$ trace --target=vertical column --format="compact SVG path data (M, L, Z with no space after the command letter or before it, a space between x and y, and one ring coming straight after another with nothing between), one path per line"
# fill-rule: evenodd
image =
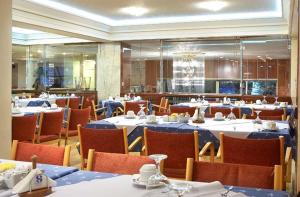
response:
M0 117L1 122L0 127L0 137L1 141L0 146L0 158L7 158L9 157L11 142L11 87L12 81L11 77L12 73L11 74L12 66L12 40L11 36L12 22L12 0L0 0L0 25L1 29L0 34L0 71L1 69L0 78L0 112L1 110Z
M98 92L98 99L108 98L110 96L114 96L112 97L119 96L120 94L121 86L121 47L120 43L116 42L112 43L103 43L98 45L97 64L97 78L96 89Z

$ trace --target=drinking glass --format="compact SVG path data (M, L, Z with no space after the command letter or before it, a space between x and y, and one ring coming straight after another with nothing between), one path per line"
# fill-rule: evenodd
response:
M275 99L275 103L273 104L278 105L278 97L276 95Z
M145 119L146 117L145 110L144 112L145 106L144 108L143 104L139 104L140 109L138 113L137 112L137 116L141 119Z
M235 108L231 107L230 108L231 112L230 113L227 117L227 119L232 120L236 120L236 117L234 113L233 114L233 109Z
M262 102L263 104L267 104L268 103L266 99L266 96L263 96L263 98L264 98Z
M262 121L259 117L259 113L260 115L261 111L255 111L257 116L255 120L254 119L254 123L258 124L262 124Z
M158 183L163 181L167 181L167 177L162 174L161 175L160 166L160 162L168 157L166 156L168 155L160 154L153 154L149 156L149 158L154 160L155 161L156 169L156 174L153 175L149 177L148 182L148 186L150 186Z
M168 187L171 191L175 191L178 197L183 197L184 193L189 192L192 188L193 187L189 184L187 183L183 183L177 182L179 183L174 182L176 183L171 183Z

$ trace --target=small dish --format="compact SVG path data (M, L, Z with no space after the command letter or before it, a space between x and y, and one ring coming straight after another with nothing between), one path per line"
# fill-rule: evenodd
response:
M141 181L140 180L140 174L134 174L132 177L132 183L137 186L142 187L147 187L147 182ZM151 187L159 187L164 185L166 183L160 182L156 184L151 184L150 188Z

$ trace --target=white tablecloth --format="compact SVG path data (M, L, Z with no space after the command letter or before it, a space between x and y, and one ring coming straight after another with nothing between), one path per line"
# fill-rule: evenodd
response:
M21 113L12 113L12 116L16 116L14 117L20 116L24 116L25 114L36 113L34 114L43 112L47 113L54 112L58 112L63 110L63 108L60 108L52 109L49 107L22 107L23 108L19 108L19 112Z
M58 197L65 196L80 197L84 196L89 197L122 197L126 196L133 197L142 197L151 196L155 197L164 196L178 196L172 192L168 193L165 187L147 190L143 187L138 187L133 185L131 175L125 175L106 179L100 179L89 181L83 182L76 184L54 188L54 193L48 197ZM193 186L191 192L185 194L184 196L191 196L220 197L222 192L223 193L226 191L223 186L223 185L218 182L208 183L192 182L188 182ZM246 196L239 193L229 192L228 197L241 197Z

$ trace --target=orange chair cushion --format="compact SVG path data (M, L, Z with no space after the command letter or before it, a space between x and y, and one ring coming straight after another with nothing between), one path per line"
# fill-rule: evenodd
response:
M125 109L124 113L127 114L128 111L134 111L135 115L136 114L140 111L140 106L138 105L143 104L144 108L145 107L144 111L146 112L144 113L147 113L148 105L147 107L148 103L147 101L127 101L129 102L125 102Z
M83 127L85 127L88 122L89 122L89 118L91 109L90 108L86 108L84 109L70 109L71 111L69 123L69 130L77 130L77 125L79 124Z
M147 135L147 139L148 155L155 154L165 154L169 157L164 161L164 172L166 176L177 178L182 178L185 176L186 162L187 158L194 158L195 156L194 137L194 133L185 134L161 132L154 131L148 130Z
M269 166L280 165L280 143L279 139L243 139L235 138L224 135L223 141L224 149L224 163L236 163L243 164L258 165Z
M80 102L80 98L69 98L69 108L74 109L79 109Z
M95 149L96 152L100 152L119 153L125 153L125 147L124 143L123 130L121 129L99 129L81 128L80 133L80 141L82 149L84 159L87 159L89 149Z
M92 171L106 172L110 173L125 174L135 174L139 173L139 169L145 164L154 164L154 161L144 156L136 156L124 154L111 153L95 152L94 156L93 167Z
M59 139L59 136L57 135L41 135L39 139L40 139L40 143L45 142L46 142Z
M61 131L63 120L64 112L62 111L60 112L58 112L44 113L43 118L42 126L41 130L40 135L59 135Z
M54 146L37 144L23 143L19 142L17 146L16 156L15 160L20 161L31 161L31 157L35 154L38 158L38 163L50 164L55 165L63 165L64 155L64 148L62 148Z
M181 113L185 113L183 114L187 113L191 116L193 116L195 112L196 108L196 107L181 106L177 106L171 105L170 108L170 112L172 113L176 113L180 114Z
M24 141L31 141L34 139L34 135L36 130L37 116L35 115L32 116L13 117L12 118L12 138L13 140Z
M193 169L193 181L207 182L220 181L222 184L227 185L246 187L253 187L258 188L273 189L274 185L274 167L248 165L221 163L198 162L194 162Z
M68 137L73 136L77 136L78 135L78 131L76 130L69 130L68 133ZM65 128L64 127L61 131L61 136L66 136L66 133L67 129Z

